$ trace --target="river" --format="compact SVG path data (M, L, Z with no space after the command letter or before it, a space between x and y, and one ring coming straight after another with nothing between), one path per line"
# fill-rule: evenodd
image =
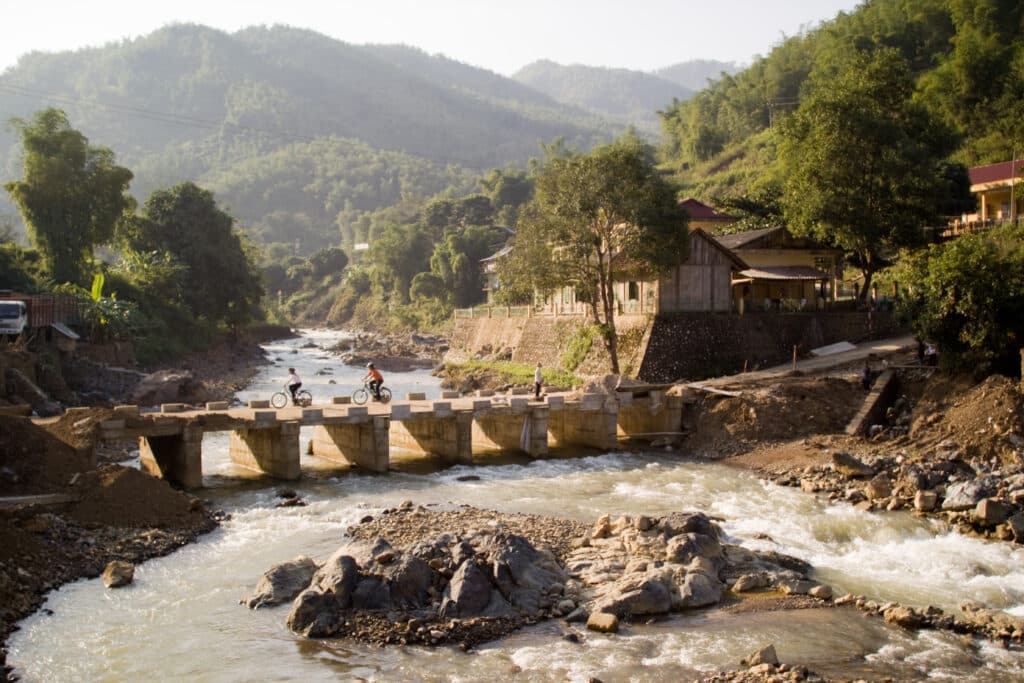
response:
M799 490L779 487L719 464L698 462L674 453L617 452L570 459L517 461L444 469L409 467L383 476L333 471L304 456L302 470L314 472L292 486L308 503L306 507L275 508L275 485L249 479L227 459L226 442L209 437L204 449L205 497L233 515L220 528L173 554L138 566L132 587L111 592L98 579L77 581L49 594L44 609L25 620L9 642L9 662L24 681L92 681L195 680L208 682L358 680L401 681L473 681L510 679L536 681L672 681L692 679L701 672L737 667L742 656L773 642L781 660L805 664L825 675L847 678L945 679L975 681L1018 681L1024 678L1024 655L988 643L972 644L948 633L902 631L848 608L738 614L703 610L627 627L618 635L584 634L581 644L560 638L566 627L556 622L538 625L467 654L451 648L378 648L342 641L304 640L284 627L288 606L251 611L238 604L269 566L305 553L322 561L344 540L347 525L406 499L423 504L467 504L501 510L566 516L589 522L602 514L657 514L694 508L722 518L731 541L753 548L778 550L807 560L817 568L817 577L837 589L918 606L932 604L953 610L962 600L974 600L1024 615L1024 549L961 536L904 513L863 513L846 504L830 506ZM276 364L264 369L240 398L265 397L283 383L288 365L296 367L317 402L352 391L364 369L346 367L319 348L302 348L311 340L320 346L337 342L338 333L307 332L303 338L266 346ZM439 395L438 380L425 371L386 374L385 381L399 397L412 390ZM470 471L480 480L457 481ZM334 374L314 374L329 366Z

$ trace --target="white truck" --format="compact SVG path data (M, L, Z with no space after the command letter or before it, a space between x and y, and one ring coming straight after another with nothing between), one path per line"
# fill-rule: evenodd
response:
M28 325L28 307L25 301L13 299L0 299L0 335L19 336L25 331Z

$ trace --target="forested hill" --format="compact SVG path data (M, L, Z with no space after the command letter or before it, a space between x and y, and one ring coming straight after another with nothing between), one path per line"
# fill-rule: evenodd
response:
M913 99L950 130L957 147L953 160L970 166L1007 160L1024 148L1024 5L1018 0L871 0L807 33L788 38L747 69L721 79L692 98L665 108L666 159L697 194L709 198L771 193L781 171L773 167L780 125L816 92L828 92L836 75L842 73L858 56L893 49L914 81Z
M589 110L613 120L633 125L654 138L660 133L660 123L656 112L665 107L675 99L684 100L693 95L693 89L685 87L675 81L639 71L575 65L563 65L547 60L540 60L527 65L513 75L514 79L548 95L557 101Z
M513 163L521 165L539 153L538 142L563 137L568 144L585 149L616 134L621 128L496 74L406 47L350 45L310 31L283 27L256 27L232 34L196 25L173 25L141 38L73 52L27 55L0 76L0 111L4 119L27 116L47 106L59 106L92 143L110 147L136 177L131 190L141 200L152 190L190 179L210 187L243 223L276 240L292 240L284 226L290 222L308 224L328 242L336 244L339 212L350 222L362 212L393 204L403 196L428 196L465 181L464 169L476 172ZM19 176L19 152L12 129L0 127L0 182ZM7 204L0 213L13 213Z
M708 86L708 82L718 80L723 74L732 75L741 70L737 63L714 60L691 60L656 69L653 73L660 78L677 83L693 91L699 91Z

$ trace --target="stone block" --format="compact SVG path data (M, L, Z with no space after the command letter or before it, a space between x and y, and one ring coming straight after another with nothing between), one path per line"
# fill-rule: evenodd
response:
M254 419L258 422L277 422L277 410L257 410L253 412Z
M432 403L432 407L434 415L440 417L452 415L452 406L450 402L436 401Z
M997 499L990 498L986 498L978 502L974 512L974 518L976 522L988 526L995 526L1007 520L1010 516L1012 509L1009 505Z
M565 397L560 395L558 396L546 396L545 401L549 407L563 407L565 404Z
M522 396L532 394L534 390L532 387L512 387L507 393L508 396Z
M624 406L633 405L634 396L631 392L616 392L616 398L619 404Z
M419 401L426 400L426 396L425 392L407 392L406 399L410 401Z
M398 405L393 404L391 407L391 411L390 416L392 420L401 420L410 419L412 416L412 411L411 406L398 404Z
M938 502L938 497L936 491L926 490L920 490L916 492L914 500L914 506L916 510L924 512L930 512L935 510Z
M112 419L110 420L104 420L100 422L100 426L101 430L121 430L125 428L127 422L123 419Z
M352 406L348 408L347 415L350 417L363 417L368 415L368 408L365 406Z
M599 410L603 406L605 398L603 394L584 394L581 398L581 410Z
M161 404L160 409L161 413L175 413L184 412L185 408L185 404L179 403L164 403L166 404Z
M270 404L269 400L262 399L260 400L250 400L247 404L249 408L254 409L261 409L270 408Z
M135 405L119 405L114 408L115 413L127 417L139 417L139 406Z
M473 410L476 411L486 410L491 409L492 405L490 400L473 400Z
M493 397L495 394L495 392L491 390L478 390L475 395L478 397Z
M302 421L308 423L323 421L323 410L319 408L306 408L302 410Z
M332 404L337 405L351 405L351 396L336 396L332 398Z
M218 402L207 402L205 407L207 411L224 411L229 409L229 403L225 401Z
M460 391L445 390L441 392L441 399L456 399L460 397Z
M616 633L619 629L619 620L617 616L613 614L604 612L595 612L589 615L587 622L587 629L605 633Z
M520 397L508 398L509 407L516 411L522 411L526 409L529 403L529 399Z

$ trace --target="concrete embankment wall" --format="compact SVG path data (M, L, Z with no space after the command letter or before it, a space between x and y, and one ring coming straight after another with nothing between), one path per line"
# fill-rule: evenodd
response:
M504 317L457 319L445 360L451 362L465 362L478 354L489 356L501 350L511 350L511 360L531 365L540 362L547 367L560 367L562 356L570 339L582 328L593 324L590 319L580 316L537 316L533 317ZM620 364L624 370L636 371L642 357L641 342L651 322L648 316L621 316L616 319L620 341ZM608 356L600 340L595 340L590 352L577 371L581 375L600 374L606 372L609 365Z

